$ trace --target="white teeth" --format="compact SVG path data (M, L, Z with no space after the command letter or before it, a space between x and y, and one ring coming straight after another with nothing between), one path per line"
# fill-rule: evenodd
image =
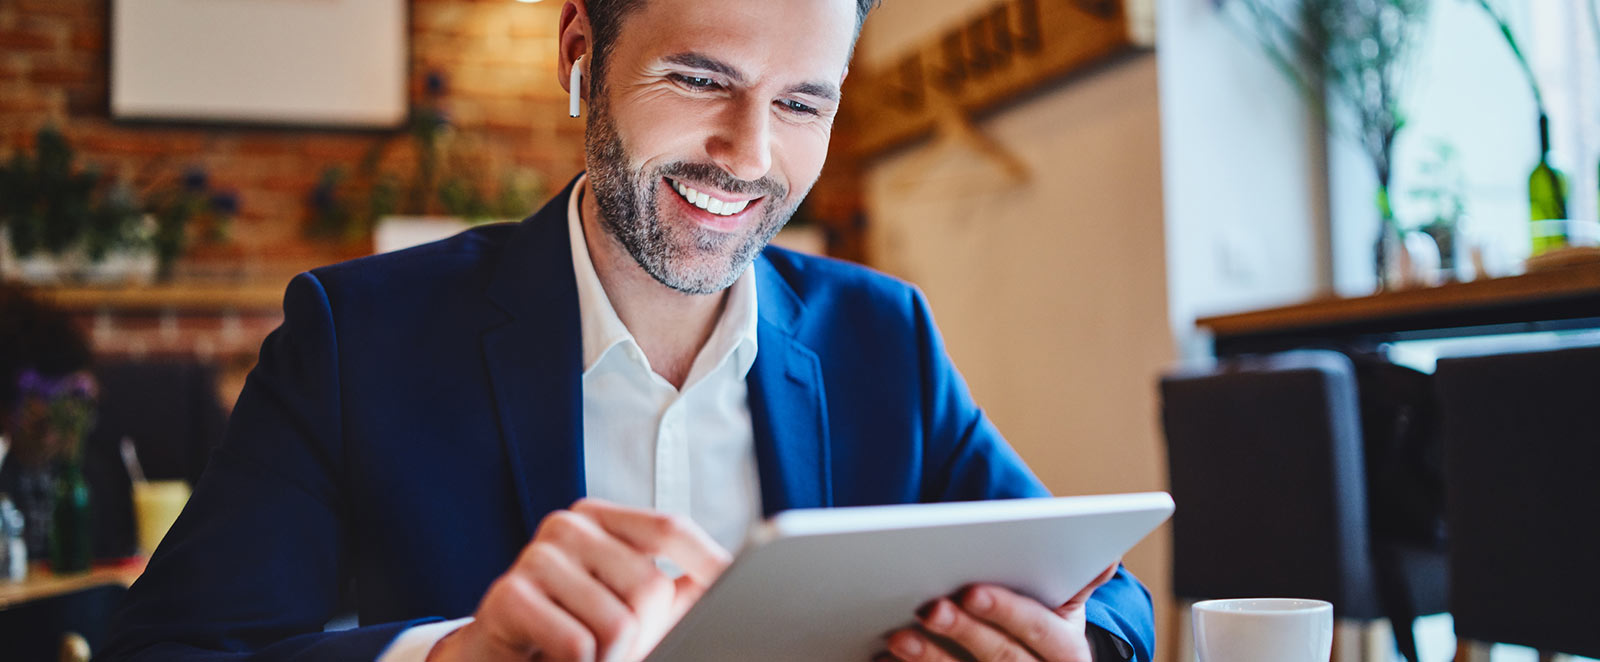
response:
M669 180L673 189L689 202L713 214L723 216L733 215L741 212L748 207L750 201L726 202L689 187L675 180Z

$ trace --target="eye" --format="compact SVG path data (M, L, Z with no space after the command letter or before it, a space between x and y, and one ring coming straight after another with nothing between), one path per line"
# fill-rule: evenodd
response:
M695 89L706 90L711 90L720 87L715 80L707 77L682 75L683 74L671 74L670 78L679 83Z
M777 102L782 106L791 111L800 114L815 115L819 112L817 108L813 107L792 99L785 99Z

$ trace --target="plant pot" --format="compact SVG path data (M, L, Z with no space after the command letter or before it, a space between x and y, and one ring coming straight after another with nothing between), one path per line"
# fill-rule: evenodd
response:
M108 253L99 262L85 263L76 275L78 281L86 285L103 286L138 286L149 285L156 280L159 265L157 257L152 250L133 250L125 249Z
M84 284L105 287L149 284L155 280L158 265L156 255L148 248L123 248L111 251L98 261L92 261L81 247L73 247L60 254L37 251L27 256L14 255L7 232L0 232L0 280L15 281L34 286L52 286L68 284Z
M19 256L13 253L8 243L5 247L3 263L0 267L0 279L19 282L33 286L44 286L59 285L74 280L73 275L84 260L81 252L74 256L75 250L58 255L41 251L35 252L27 256Z

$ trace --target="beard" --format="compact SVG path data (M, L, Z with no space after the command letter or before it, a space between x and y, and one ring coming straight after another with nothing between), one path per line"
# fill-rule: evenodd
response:
M717 294L732 285L794 213L803 195L788 203L788 187L768 176L754 181L741 180L710 163L673 162L648 170L636 168L603 102L591 104L585 139L589 187L601 212L600 224L652 278L671 289L688 294ZM689 221L673 225L662 221L658 197L664 176L701 190L712 188L740 195L761 195L759 217L746 228L723 234Z

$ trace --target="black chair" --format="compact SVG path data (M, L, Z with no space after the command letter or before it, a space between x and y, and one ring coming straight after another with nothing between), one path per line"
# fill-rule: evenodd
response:
M1439 360L1435 374L1446 452L1452 591L1450 606L1458 639L1522 645L1545 651L1600 658L1600 345L1556 350Z
M92 652L105 643L111 619L126 592L124 587L117 585L101 586L25 603L0 610L0 658L22 662L50 662L57 660L64 636L70 633L83 637Z
M1177 371L1162 378L1163 422L1168 442L1170 485L1177 507L1173 518L1175 594L1185 600L1244 597L1300 597L1331 601L1337 618L1361 621L1390 618L1398 647L1408 660L1417 660L1412 624L1416 616L1444 611L1446 573L1444 552L1372 536L1356 374L1348 357L1331 351L1305 351L1228 360L1214 365Z
M131 483L119 449L124 436L133 440L144 473L149 480L186 480L191 486L197 481L215 447L220 443L227 418L217 396L217 368L209 364L176 359L143 361L105 361L96 366L95 373L100 386L99 420L85 443L85 470L90 486L95 518L94 536L96 556L103 558L133 555L137 545L131 496Z

